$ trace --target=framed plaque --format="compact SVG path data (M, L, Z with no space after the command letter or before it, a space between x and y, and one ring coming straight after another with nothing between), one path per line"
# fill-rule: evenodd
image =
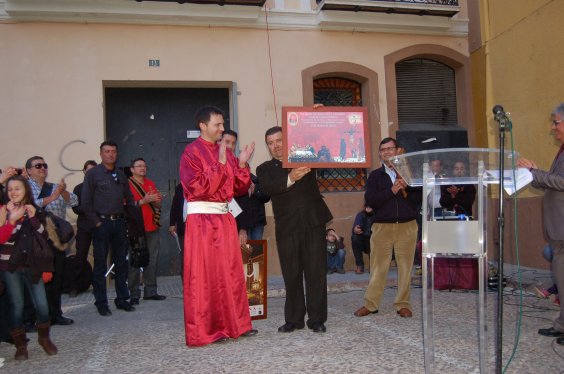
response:
M242 246L243 270L245 278L250 314L252 320L263 319L267 318L267 240L249 240L246 245Z
M283 134L284 142L283 167L292 168L303 166L315 168L367 168L371 166L370 151L368 112L366 107L323 107L315 109L311 107L283 107Z

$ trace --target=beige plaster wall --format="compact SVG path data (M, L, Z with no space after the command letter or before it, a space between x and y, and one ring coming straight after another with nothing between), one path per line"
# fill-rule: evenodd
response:
M511 113L515 149L523 156L534 160L539 167L546 170L550 165L559 147L550 133L549 114L558 103L564 102L562 88L564 84L564 72L560 61L563 54L564 37L560 25L564 16L563 1L536 0L532 1L522 0L483 0L479 2L481 18L481 48L472 52L474 103L478 143L498 148L498 127L491 112L493 106L498 103ZM546 263L538 258L545 241L542 232L542 219L540 199L543 193L530 187L519 194L520 200L518 211L521 261L526 266L547 267ZM515 245L513 238L509 238L505 252L510 262L517 260L514 253ZM506 231L512 230L513 217L507 213ZM507 133L506 148L510 147L511 136Z
M486 54L489 84L486 111L490 128L488 134L490 146L498 143L495 125L492 121L491 109L494 104L500 104L511 113L514 124L514 136L517 149L523 154L535 159L541 167L547 167L554 156L556 145L550 138L549 112L560 102L564 101L561 88L564 83L564 73L558 57L563 54L561 46L564 42L564 33L560 32L559 25L564 14L564 8L559 1L503 1L486 1L490 18L483 27L490 28L489 38L483 41ZM484 112L480 117L484 121Z
M0 167L23 164L28 157L35 154L43 155L50 165L50 180L57 180L68 173L59 163L60 152L64 145L74 140L82 140L66 149L63 162L70 168L81 169L84 160L98 157L98 145L104 138L103 82L109 80L132 81L171 81L192 86L208 86L214 82L236 82L238 91L238 120L241 145L254 141L258 144L251 164L253 168L269 158L263 136L266 129L276 124L276 110L280 124L281 106L303 105L301 71L316 64L333 61L346 61L364 66L378 74L378 102L380 123L374 120L370 128L384 137L388 135L388 123L384 61L384 56L400 49L417 44L437 44L468 56L467 38L459 37L318 31L298 31L270 30L270 41L277 108L274 107L269 67L267 34L265 30L252 29L161 26L42 23L0 24L0 106L2 133L2 144L0 148ZM340 199L328 197L333 213L338 220L335 224L345 237L349 237L354 213L362 208L362 194L338 194L346 197L347 207L339 203ZM82 174L78 172L67 177L67 184L72 187L82 181ZM275 247L272 223L267 231L270 248ZM160 59L160 68L148 67L148 59ZM349 244L348 264L353 263ZM192 127L189 118L185 127Z

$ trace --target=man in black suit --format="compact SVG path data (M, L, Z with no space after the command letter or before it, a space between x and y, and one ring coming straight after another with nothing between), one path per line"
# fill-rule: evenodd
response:
M73 192L78 198L79 204L71 209L77 214L77 229L75 247L76 245L75 266L72 270L72 288L69 295L71 297L77 296L78 290L78 286L82 277L89 274L91 275L91 271L86 271L88 256L92 240L92 230L88 228L88 222L80 204L82 193L83 181L74 188ZM83 171L84 175L89 170L97 165L96 161L92 160L87 160L84 164ZM91 284L91 280L89 279L89 284Z
M178 243L180 252L180 272L181 278L183 278L184 250L185 222L184 202L185 204L183 187L180 182L176 187L174 196L171 205L169 219L170 224L168 231L173 237L177 236Z
M300 167L293 169L282 168L283 144L281 127L273 127L266 131L265 141L273 158L257 167L257 175L263 192L271 196L272 204L276 227L275 227L277 247L286 290L285 313L285 324L278 329L279 332L289 332L303 328L306 309L308 314L307 326L315 332L325 332L326 328L324 324L327 318L326 253L325 228L332 216L317 186L315 174L309 167ZM307 301L304 295L303 279L305 278Z
M476 194L476 189L474 185L453 185L449 186L441 186L441 192L440 205L450 210L454 210L458 214L463 214L470 217L472 216L472 208ZM464 161L457 161L454 165L452 173L454 177L461 178L466 176L466 167Z

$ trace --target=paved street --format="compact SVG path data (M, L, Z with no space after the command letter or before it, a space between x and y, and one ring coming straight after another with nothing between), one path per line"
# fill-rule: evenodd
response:
M71 327L53 326L52 335L60 354L48 357L36 343L36 334L30 334L29 360L17 363L13 358L14 346L4 343L0 344L0 357L7 358L0 372L13 373L309 373L423 373L424 367L421 310L421 290L417 285L421 278L415 278L412 293L414 318L402 320L391 307L395 296L394 276L392 272L379 313L362 318L354 317L352 313L361 305L368 274L358 275L347 273L329 275L329 316L326 334L316 334L306 329L287 334L277 333L277 327L283 323L283 286L280 277L271 277L269 284L268 319L254 322L259 332L257 336L199 348L189 348L185 345L180 281L178 277L159 278L159 292L168 296L166 301L142 301L135 312L129 313L112 308L113 316L101 318L95 310L92 294L86 293L71 299L64 295L64 314L76 321ZM436 356L437 373L475 373L479 371L478 363L476 294L472 292L436 292L435 316ZM519 348L507 373L558 373L564 370L564 347L556 345L554 339L538 336L538 327L549 327L558 310L551 302L526 293L525 298ZM509 294L505 297L504 363L511 354L515 334L518 298ZM496 309L496 293L488 295L489 322L488 337L489 369L493 372L495 357L493 317ZM534 273L526 282L531 283L547 280L546 273Z

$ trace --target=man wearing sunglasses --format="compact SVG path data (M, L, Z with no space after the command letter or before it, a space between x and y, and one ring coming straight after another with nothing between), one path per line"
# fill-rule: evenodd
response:
M76 195L66 190L66 184L63 178L58 184L47 183L48 171L48 165L42 156L34 156L27 160L25 167L29 177L29 181L36 204L41 208L52 213L61 218L66 220L66 208L78 206L78 199ZM51 322L52 325L69 325L73 323L73 320L62 315L61 304L61 298L63 278L65 269L65 260L66 254L64 251L54 250L54 272L52 281L46 284L46 291L48 300Z

